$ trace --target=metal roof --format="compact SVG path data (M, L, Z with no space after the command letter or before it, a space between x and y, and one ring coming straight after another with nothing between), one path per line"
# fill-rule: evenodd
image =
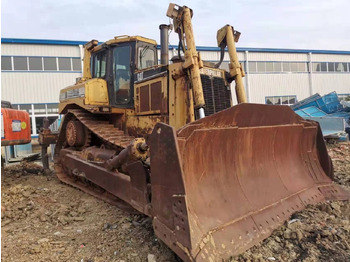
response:
M304 49L294 49L272 48L255 48L237 47L237 52L246 52L244 51L253 52L276 53L302 53L325 54L333 54L346 55L350 55L350 51L330 50L326 50ZM83 45L89 41L80 41L62 40L40 39L33 39L11 38L1 38L1 43L24 44L31 44L54 45ZM197 51L220 51L219 47L197 46ZM170 45L169 48L173 49L177 49L177 45ZM158 44L157 48L160 49L160 47Z
M1 43L23 44L34 44L53 45L83 45L87 43L89 41L79 41L61 40L41 39L31 39L13 38L1 38Z

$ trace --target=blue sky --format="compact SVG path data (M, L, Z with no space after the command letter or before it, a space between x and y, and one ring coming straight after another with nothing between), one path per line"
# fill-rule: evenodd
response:
M203 0L199 1L175 1L180 5L187 5L194 10L193 23L197 46L216 46L216 31L226 24L230 24L242 33L238 46L247 47L316 49L339 50L350 50L350 19L349 15L350 5L350 0L293 0L259 0L237 0L233 1L211 0ZM42 39L85 40L97 39L103 42L117 35L140 35L154 39L159 43L159 24L170 22L166 15L169 1L156 0L152 1L130 0L101 1L91 0L42 0L38 1L18 0L2 0L1 13L1 37ZM177 36L172 32L170 39L171 44L177 45Z

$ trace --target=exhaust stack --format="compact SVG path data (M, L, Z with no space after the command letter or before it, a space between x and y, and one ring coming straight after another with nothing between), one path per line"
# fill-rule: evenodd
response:
M169 58L168 38L168 32L169 28L170 30L172 29L172 25L161 24L159 27L160 31L160 35L161 53L161 58L160 63L164 65L168 64Z

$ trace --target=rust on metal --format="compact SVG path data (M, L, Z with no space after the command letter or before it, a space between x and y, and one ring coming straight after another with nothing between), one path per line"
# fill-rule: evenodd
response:
M49 170L49 156L47 152L47 149L50 144L56 144L58 137L58 133L56 132L52 132L49 128L49 121L46 117L43 120L43 126L40 130L38 141L41 147L41 154L42 162L44 170Z
M153 83L150 85L151 91L151 110L153 111L158 110L162 113L166 113L166 108L162 108L163 103L162 82L160 81Z
M150 111L150 107L149 102L150 99L149 94L149 84L140 87L140 112L149 111Z
M156 235L171 247L175 245L188 251L177 254L186 261L217 261L239 254L270 235L275 228L284 223L294 212L304 209L306 205L320 202L330 199L344 200L350 198L350 193L332 182L329 167L321 165L321 161L329 158L322 141L318 139L319 126L314 122L305 121L288 107L251 104L241 104L187 125L175 132L173 128L164 124L157 124L150 138L152 177L152 205L157 216L157 224L162 226L155 227ZM173 235L165 237L163 231Z

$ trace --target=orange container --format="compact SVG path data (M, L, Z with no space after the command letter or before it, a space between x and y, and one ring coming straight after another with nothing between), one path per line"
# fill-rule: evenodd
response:
M30 119L29 115L26 111L22 111L8 108L1 108L1 146L16 145L22 144L26 144L31 142L31 138Z

